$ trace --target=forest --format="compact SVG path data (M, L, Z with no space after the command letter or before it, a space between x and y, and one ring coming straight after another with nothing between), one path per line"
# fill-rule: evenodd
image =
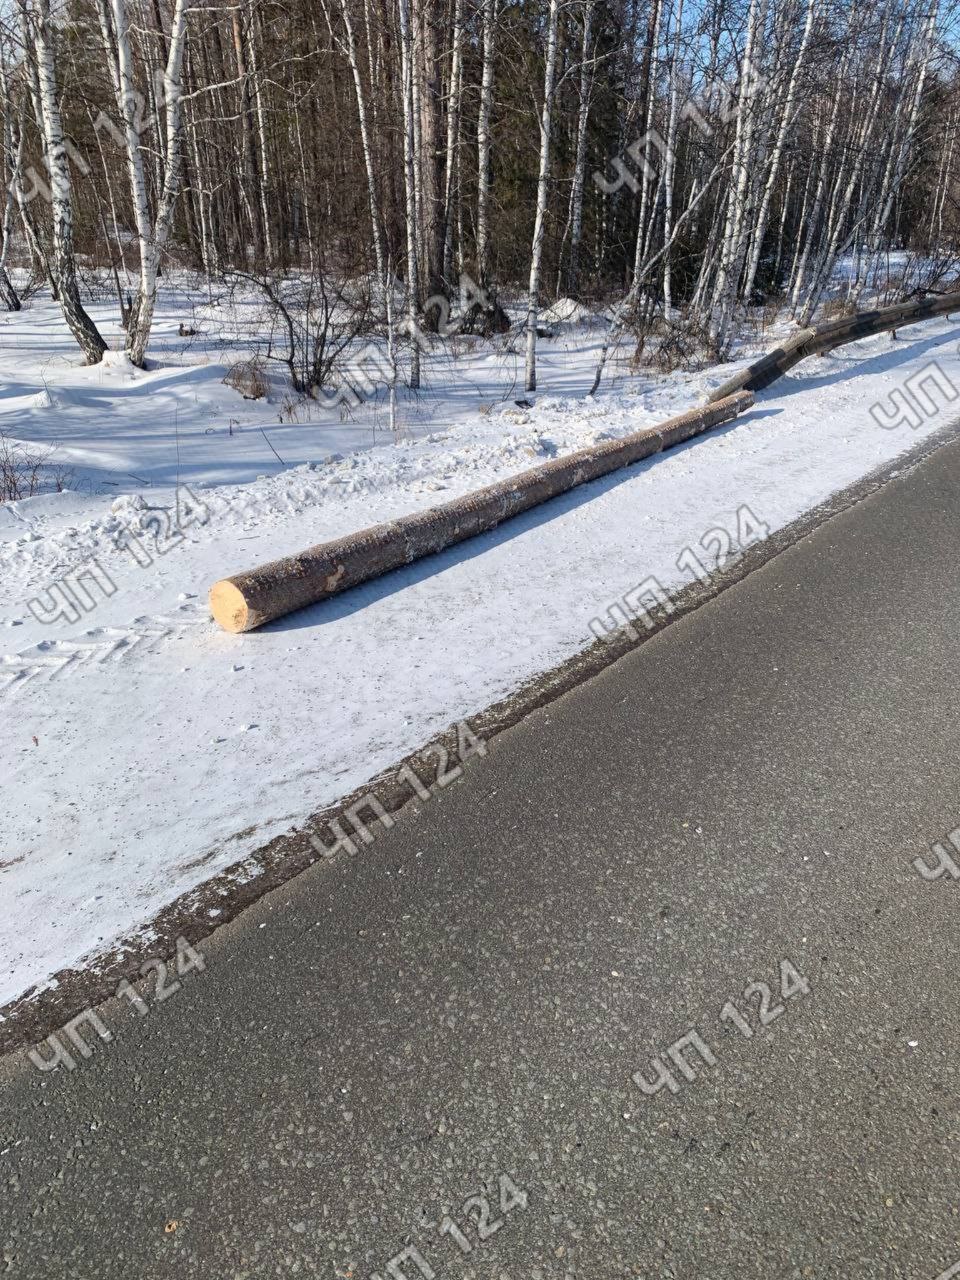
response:
M334 0L239 0L235 5L182 0L16 0L3 19L1 78L5 178L0 291L9 310L30 290L50 288L87 363L97 363L107 346L84 303L92 276L111 280L133 364L146 361L158 290L170 272L195 271L212 288L232 284L258 291L279 322L294 387L312 395L331 383L338 353L365 333L386 333L393 376L417 388L420 352L454 330L488 336L508 328L507 299L523 325L526 388L534 390L541 312L559 297L606 310L611 342L626 333L684 361L725 359L747 308L769 308L804 325L825 311L944 288L955 272L958 235L956 153L959 105L953 5L933 0ZM892 250L906 251L917 269L891 271ZM842 291L830 288L844 263Z

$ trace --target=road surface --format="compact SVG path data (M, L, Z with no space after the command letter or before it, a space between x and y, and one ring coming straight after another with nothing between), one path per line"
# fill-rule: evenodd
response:
M958 1102L958 879L924 877L912 863L960 825L960 442L939 450L592 680L501 736L454 782L354 856L314 867L203 943L204 969L163 977L141 1016L133 994L97 1011L110 1043L93 1036L72 1070L41 1071L20 1053L0 1067L0 1275L44 1278L459 1277L522 1280L652 1277L755 1280L933 1280L960 1262L960 1106Z

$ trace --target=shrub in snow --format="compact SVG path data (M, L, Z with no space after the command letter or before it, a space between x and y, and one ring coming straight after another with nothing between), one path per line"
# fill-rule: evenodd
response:
M21 500L48 491L62 492L67 486L67 474L60 468L51 469L48 464L55 450L51 449L41 450L31 449L19 441L12 441L0 431L0 502Z
M232 365L223 380L224 384L230 386L248 400L258 400L267 396L268 386L262 362L258 357L247 360L241 360Z

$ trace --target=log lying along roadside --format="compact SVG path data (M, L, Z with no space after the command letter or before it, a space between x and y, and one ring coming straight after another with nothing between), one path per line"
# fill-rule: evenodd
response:
M782 344L726 381L708 397L707 403L718 403L740 390L759 391L769 386L802 360L814 354L823 354L835 348L881 332L907 326L960 309L960 293L951 293L902 303L889 307L856 314L799 331Z
M210 589L209 602L214 619L228 632L244 632L494 528L516 515L572 489L694 437L736 417L755 402L752 393L741 390L710 405L688 411L654 427L575 452L445 504L333 540L220 581Z

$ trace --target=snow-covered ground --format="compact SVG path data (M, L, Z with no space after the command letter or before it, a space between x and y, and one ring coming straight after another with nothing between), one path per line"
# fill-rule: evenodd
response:
M521 408L517 356L482 345L420 400L401 406L410 437L394 442L375 421L383 406L365 407L344 424L327 410L300 424L278 423L277 403L246 402L220 382L233 353L175 336L179 322L192 320L175 301L164 309L157 367L142 374L115 358L99 369L79 369L54 310L42 302L0 323L0 430L24 441L58 443L80 489L0 506L0 743L5 819L0 850L0 1005L69 966L105 952L179 896L351 791L461 717L468 717L592 643L590 621L650 574L670 590L692 580L676 560L690 546L709 565L711 529L737 530L737 510L745 505L773 531L946 424L950 405L913 428L881 429L868 410L932 360L960 387L959 330L945 319L870 340L805 365L761 396L754 411L711 435L576 491L473 541L246 636L226 635L208 619L206 589L218 578L325 539L444 501L553 456L660 421L703 398L732 368L658 379L620 374L596 399L584 401L599 334L573 326L542 347L541 388L533 408ZM152 534L165 520L153 515L134 552L114 545L121 528L136 529L144 504L171 506L178 477L206 508L158 555ZM78 618L58 609L57 582L87 564L94 556L111 593L89 582L90 609Z
M162 294L146 373L132 368L121 354L123 335L116 320L117 305L108 297L88 308L113 350L102 364L89 368L79 364L77 348L50 298L34 298L22 313L0 314L0 435L54 451L49 464L62 470L71 490L89 495L122 494L159 486L242 483L344 452L392 442L385 386L364 403L329 406L292 393L285 365L275 359L262 359L271 389L267 400L248 400L222 381L235 362L266 352L268 320L256 296L226 296L211 302L185 285ZM425 360L422 392L401 398L397 435L409 438L470 421L499 404L523 397L523 343L514 335L489 341L465 336L437 346L443 353ZM602 333L567 321L554 340L541 340L539 354L540 385L552 394L583 396L590 387ZM614 366L611 387L624 383L624 370ZM181 337L181 326L195 334Z

